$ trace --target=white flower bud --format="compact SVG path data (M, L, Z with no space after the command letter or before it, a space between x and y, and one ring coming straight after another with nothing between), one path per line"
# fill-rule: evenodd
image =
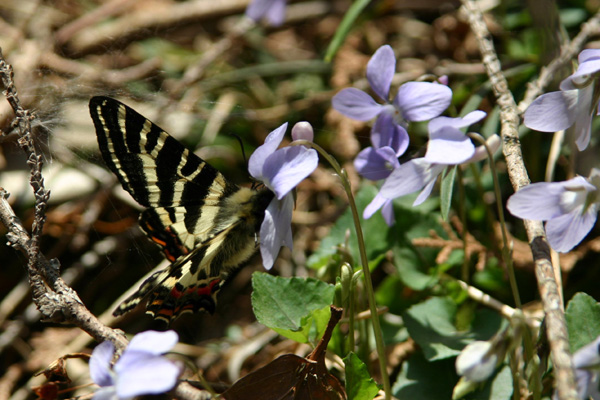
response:
M310 123L305 121L302 121L295 124L293 128L291 133L293 140L304 140L312 142L314 138L314 134L313 129Z
M498 360L497 354L493 351L491 342L485 341L474 341L465 347L456 359L455 367L458 375L463 376L467 379L474 382L480 382L485 380L493 374Z

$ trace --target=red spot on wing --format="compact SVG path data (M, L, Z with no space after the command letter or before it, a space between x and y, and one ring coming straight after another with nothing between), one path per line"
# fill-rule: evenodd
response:
M151 240L163 248L163 251L168 260L173 262L182 255L188 254L189 250L184 246L182 244L176 233L169 227L167 227L163 230L156 230L151 224L147 223L145 225L146 233Z

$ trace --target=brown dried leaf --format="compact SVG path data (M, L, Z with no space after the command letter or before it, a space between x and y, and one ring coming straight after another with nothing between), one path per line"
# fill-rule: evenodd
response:
M334 375L329 374L325 365L325 351L333 329L341 317L342 310L332 307L331 316L327 329L317 347L305 358L290 354L283 355L265 366L239 380L230 388L221 395L225 400L248 400L258 398L267 398L275 400L346 400L347 396L344 388Z

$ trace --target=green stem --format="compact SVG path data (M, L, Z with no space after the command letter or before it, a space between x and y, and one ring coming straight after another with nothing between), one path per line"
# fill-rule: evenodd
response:
M349 180L345 171L333 157L322 148L315 143L304 140L296 140L290 145L303 145L314 148L329 162L340 178L343 186L347 194L355 226L362 267L365 281L365 290L367 295L373 327L383 386L386 400L391 400L391 388L387 368L385 351L382 332L377 310L371 275L367 258L360 218L356 204L354 199Z
M503 244L502 251L503 260L507 266L509 281L515 304L517 308L523 308L518 290L514 268L512 260L510 247L508 241L508 237L502 204L501 192L494 161L493 155L484 138L480 135L476 133L469 133L468 136L480 143L484 146L488 155L489 163L493 179L499 222L500 220Z
M496 169L494 161L493 154L486 141L482 136L476 133L469 133L468 136L474 140L482 144L486 150L493 179L499 222L500 220L503 243L502 254L504 262L507 267L509 280L516 307L522 310L522 305L516 281L516 277L511 255L511 251L509 246L508 239L507 229L505 221L500 188ZM533 338L530 330L528 326L524 323L523 336L523 340L525 351L526 360L531 361L535 354ZM534 397L538 396L535 392Z
M462 237L464 253L463 262L461 273L462 280L468 283L469 281L469 261L467 249L468 241L467 216L466 215L466 199L465 190L463 182L463 175L462 171L459 166L457 169L458 178L459 196L459 210L460 218L462 226Z

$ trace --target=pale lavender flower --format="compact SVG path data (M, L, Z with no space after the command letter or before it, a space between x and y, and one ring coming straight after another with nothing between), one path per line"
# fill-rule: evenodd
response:
M393 221L387 213L391 212L391 201L396 198L422 190L412 205L416 206L422 203L429 197L438 177L447 166L479 161L487 157L486 149L482 146L475 148L470 139L458 128L463 128L484 118L485 114L483 111L474 111L461 118L453 118L441 117L431 120L429 124L430 139L428 143L427 151L424 157L411 160L394 169L385 180L380 191L369 205L364 209L363 218L368 219L380 208L387 206L388 210L383 210L386 222ZM488 140L488 146L495 152L500 146L500 138L496 135L492 135Z
M366 74L370 85L377 96L387 104L379 104L368 94L356 88L347 88L342 90L332 98L332 104L335 109L346 116L357 120L366 121L384 113L392 116L395 123L402 126L408 121L425 121L440 115L450 104L452 93L449 87L441 84L428 82L407 82L400 87L392 102L389 101L389 93L396 66L395 54L389 45L384 45L377 50L368 63Z
M600 72L600 49L588 49L581 52L579 56L579 66L576 72L562 81L560 85L561 91L547 93L540 96L533 101L524 114L524 124L531 129L544 132L554 132L566 129L575 124L575 135L577 147L581 151L587 148L590 140L592 117L600 112L598 108L598 96L594 96Z
M303 146L289 146L278 149L287 128L287 122L270 133L265 140L264 144L258 147L249 159L249 172L256 179L263 182L265 186L274 192L275 196L266 209L264 219L260 229L260 249L264 267L268 270L272 267L281 247L285 245L291 249L292 243L291 221L294 202L291 190L315 170L318 164L318 156L316 150L307 148ZM299 137L306 137L306 127L302 126L295 132L300 132Z
M363 149L357 156L354 162L354 165L358 173L370 180L376 180L385 179L392 171L400 166L398 157L404 153L408 147L409 139L408 134L404 128L392 122L392 116L383 113L374 124L371 135L371 142L374 146Z
M599 388L600 382L599 376L600 366L600 336L593 341L577 350L574 354L572 358L575 369L575 373L577 384L578 398L582 400L587 400L591 398L594 400L600 400L600 392ZM558 394L556 390L553 396L553 400L558 400Z
M480 382L484 381L492 375L499 360L499 355L494 348L497 344L491 341L474 341L465 347L458 356L455 362L456 371L459 376L463 376L467 379L473 382Z
M545 226L547 237L550 245L558 252L567 252L581 242L593 227L597 219L600 183L600 170L593 168L589 178L579 176L564 182L541 182L531 184L519 190L508 199L507 208L513 215L523 219L546 221Z
M143 332L133 337L129 344L112 368L111 361L114 355L115 348L111 342L106 341L98 345L93 352L89 363L91 379L101 388L94 393L93 400L120 400L131 399L140 395L165 393L174 387L181 372L181 367L161 355L174 348L178 340L178 336L173 330L164 332L150 331Z
M248 6L246 10L246 16L257 22L263 18L264 18L273 26L281 26L285 20L285 16L286 0L253 0Z

